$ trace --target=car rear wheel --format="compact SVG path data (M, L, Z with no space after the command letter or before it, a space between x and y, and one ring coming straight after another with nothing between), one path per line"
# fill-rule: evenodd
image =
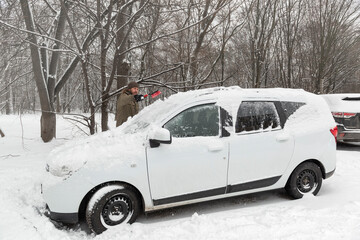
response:
M90 229L97 234L99 234L111 227L124 223L133 223L136 219L138 215L140 210L140 206L138 198L134 191L128 187L121 185L110 185L102 188L97 191L91 198L87 206L86 211L86 221Z
M310 194L317 195L321 187L322 183L322 176L321 171L319 166L314 163L310 162L306 162L301 164L294 170L289 179L287 183L285 188L288 194L295 199L301 198L305 195Z

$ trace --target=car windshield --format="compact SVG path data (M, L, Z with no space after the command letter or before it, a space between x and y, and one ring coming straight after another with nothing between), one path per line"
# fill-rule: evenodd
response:
M132 134L137 132L141 132L145 130L146 128L150 126L150 123L141 121L131 121L123 130L125 134Z
M124 125L123 132L126 134L133 134L133 133L146 131L148 127L154 124L158 123L164 118L172 111L177 108L177 107L182 101L179 100L177 96L172 96L165 100L159 100L141 110L140 112L131 119L127 121Z

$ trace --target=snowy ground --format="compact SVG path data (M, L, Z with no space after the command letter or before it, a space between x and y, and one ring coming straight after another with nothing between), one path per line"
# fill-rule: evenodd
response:
M323 186L317 197L308 197L298 200L290 200L283 190L254 194L160 211L141 216L135 224L115 227L97 236L90 234L80 226L57 229L42 213L45 204L40 193L40 184L44 169L45 161L50 150L72 138L84 137L83 133L70 122L58 117L57 139L47 144L42 143L39 134L39 115L8 116L0 115L0 127L7 136L0 139L0 240L27 239L147 239L303 239L360 239L360 147L338 146L338 156L337 169L333 177L323 182Z

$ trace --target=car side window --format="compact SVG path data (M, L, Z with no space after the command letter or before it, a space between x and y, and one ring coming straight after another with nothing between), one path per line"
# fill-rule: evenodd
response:
M305 103L299 102L281 102L281 105L284 111L284 113L287 120L291 114L292 115L295 111L297 111L301 106L305 105Z
M219 136L219 111L218 106L215 106L215 104L208 104L206 105L201 105L189 108L179 114L166 123L163 127L169 130L173 137L183 138L184 137L207 136Z
M246 101L241 103L237 114L236 129L236 133L256 131L259 130L268 130L275 129L280 127L280 120L274 102L257 101L259 102L253 101Z

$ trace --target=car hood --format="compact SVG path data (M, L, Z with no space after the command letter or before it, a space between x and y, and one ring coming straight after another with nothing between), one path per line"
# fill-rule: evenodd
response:
M88 168L110 168L125 164L134 164L138 161L145 159L145 151L144 149L147 143L146 139L147 137L146 132L132 133L123 133L122 129L120 128L109 131L100 133L96 135L82 139L75 139L53 150L48 157L47 165L47 169L52 175L60 177L73 173L83 167Z

